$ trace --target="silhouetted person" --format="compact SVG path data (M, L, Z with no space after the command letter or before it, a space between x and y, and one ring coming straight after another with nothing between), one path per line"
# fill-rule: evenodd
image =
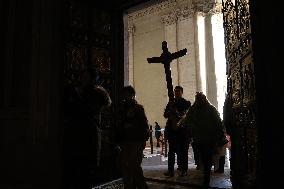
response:
M200 157L199 153L198 148L195 141L193 140L192 139L191 144L193 152L194 160L196 166L196 170L199 170L200 168Z
M225 134L223 141L221 140L219 144L216 149L216 153L214 157L215 157L214 168L214 172L217 173L224 173L225 164L226 154L226 149L229 148L230 148L230 139L229 135ZM225 130L224 133L226 133Z
M70 83L66 86L64 96L65 103L64 106L64 131L63 142L64 152L63 156L64 160L64 188L69 189L69 188L80 189L87 189L91 188L92 184L90 177L91 170L95 169L99 166L100 160L101 139L100 116L102 108L111 104L111 101L108 92L102 87L93 85L91 77L91 70L86 69L81 74L79 82L75 83Z
M161 138L160 140L161 134L161 129L160 125L156 122L155 123L155 136L157 144L156 147L160 147L160 146Z
M231 136L232 132L233 122L234 122L233 117L233 104L232 97L228 94L226 94L226 96L223 108L223 121L225 129L228 135Z
M131 86L127 86L122 89L122 100L121 109L119 113L120 121L118 131L118 143L121 148L121 168L124 184L124 189L136 189L134 188L143 189L148 188L145 179L143 175L143 171L141 166L143 155L143 150L145 149L146 143L149 137L149 127L148 122L143 106L137 103L135 99L135 89Z
M203 184L206 187L208 187L210 182L210 176L214 151L218 145L220 138L224 136L222 122L219 113L216 108L212 105L210 103L202 92L197 92L195 96L195 102L187 113L185 121L185 124L189 126L192 132L192 136L198 150L200 157L201 162L203 166L204 179Z
M184 116L191 105L190 101L187 100L182 97L183 93L183 88L180 86L176 86L174 90L174 94L175 96L174 103L175 109L176 110L172 111L169 104L167 104L167 105L164 112L164 117L168 119L167 120L165 130L165 136L166 142L167 140L169 144L168 159L168 171L163 175L170 176L174 176L175 154L177 155L177 160L178 168L181 172L181 176L185 176L187 174L188 166L188 153L189 143L188 138L185 131L186 128L182 125L178 126L174 125L173 121L169 118L174 115L177 121L183 117Z
M226 134L229 141L229 144L226 144L225 147L230 149L230 137L233 124L233 111L232 109L233 105L231 96L228 94L226 94L226 96L223 108L223 124L225 128ZM216 172L221 173L225 172L224 171L225 159L226 156L224 155L219 158L219 167L217 171L216 169ZM230 157L230 154L229 155Z

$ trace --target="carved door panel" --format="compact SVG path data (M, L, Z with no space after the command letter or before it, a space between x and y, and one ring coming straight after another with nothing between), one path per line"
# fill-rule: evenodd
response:
M96 76L91 76L94 83L101 85L109 92L112 100L114 99L114 80L113 78L114 74L111 55L112 53L112 18L113 16L111 12L106 10L96 8L90 1L83 1L69 0L66 5L68 14L66 17L65 50L64 77L65 86L70 85L75 85L79 82L83 69L90 68L96 73ZM110 108L103 109L101 116L102 142L101 146L100 161L101 162L100 166L95 168L97 170L92 170L92 174L94 182L104 182L109 179L110 180L116 177L114 156L116 156L112 141L114 138L114 110L112 105Z
M254 63L252 58L250 14L249 9L249 0L222 0L225 36L227 67L227 75L228 85L227 92L228 96L232 101L232 122L229 126L232 141L231 156L231 175L232 183L234 188L255 188L257 160L257 129L255 121L255 93L254 70Z

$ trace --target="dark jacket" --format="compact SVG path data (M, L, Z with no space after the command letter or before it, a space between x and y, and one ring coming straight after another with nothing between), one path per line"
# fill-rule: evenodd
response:
M176 98L174 104L176 108L176 112L171 112L169 105L168 103L164 112L164 117L167 118L168 118L166 123L165 132L165 138L170 142L176 141L179 140L185 141L187 136L186 137L187 132L185 132L186 127L180 127L177 129L173 128L175 127L172 122L169 118L171 114L174 114L175 117L178 122L180 118L185 115L185 114L190 107L191 105L190 101L185 100L187 99L182 98L178 98L177 100Z
M149 127L148 122L143 106L137 103L137 101L133 100L134 101L129 101L125 102L122 104L122 108L119 114L120 118L119 121L118 134L117 138L118 142L129 141L147 141L149 137Z
M195 106L193 105L191 109L188 112L186 116L185 124L188 125L191 129L192 134L194 142L207 145L213 145L217 144L218 140L222 138L224 135L224 130L221 119L219 113L216 108L212 105L208 103L207 105L203 106Z
M156 124L158 125L155 125L155 136L156 138L160 138L161 134L161 129L160 125Z

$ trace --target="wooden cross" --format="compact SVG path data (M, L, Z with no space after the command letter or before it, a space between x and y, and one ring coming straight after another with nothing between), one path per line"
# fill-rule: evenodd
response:
M170 111L174 112L176 111L176 107L174 105L174 97L172 81L170 65L171 61L178 58L183 56L187 54L187 50L186 48L182 50L178 51L174 53L170 53L168 50L167 43L168 42L164 41L162 43L162 50L163 50L162 54L158 57L147 58L148 63L160 63L164 64L164 66L166 77L167 87L168 91L169 103ZM178 120L177 122L176 117L174 114L168 118L171 119L173 129L177 129L178 125ZM166 137L164 142L165 144L165 157L167 157L167 146Z
M187 50L186 48L182 50L178 51L174 53L170 53L168 50L167 43L168 42L164 41L162 43L162 50L163 50L162 54L158 57L147 58L148 63L160 63L164 64L165 74L166 74L166 78L168 93L169 100L170 104L173 104L174 100L174 96L173 89L171 73L170 65L171 61L178 58L183 56L187 54Z

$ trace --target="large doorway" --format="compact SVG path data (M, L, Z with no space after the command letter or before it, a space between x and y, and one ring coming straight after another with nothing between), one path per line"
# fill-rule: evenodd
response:
M176 60L172 61L171 68L173 82L173 86L180 85L184 88L184 97L193 103L195 92L201 91L207 96L209 100L218 110L222 118L223 116L223 106L227 89L225 49L224 40L223 17L221 10L221 2L207 10L205 5L199 6L191 1L165 1L161 2L153 1L137 6L125 11L124 18L124 61L124 85L133 85L137 93L137 100L144 106L150 125L154 127L156 121L160 124L163 132L166 120L163 116L163 112L168 100L166 83L163 64L148 64L147 57L159 56L162 52L162 41L167 41L170 52L175 52L187 47L188 54ZM145 157L143 161L145 177L161 179L163 177L163 173L167 168L167 160L165 148L165 144L157 147L153 131L153 141L149 141L144 153ZM230 187L229 170L230 170L229 153L227 148L226 155L226 173L223 175L213 175L216 179L213 184L217 185L223 182L223 186ZM199 180L184 178L175 178L167 181L176 181L180 184L198 184ZM198 171L195 170L194 154L190 145L189 152L189 166L191 171L198 175ZM191 179L192 183L186 183Z

